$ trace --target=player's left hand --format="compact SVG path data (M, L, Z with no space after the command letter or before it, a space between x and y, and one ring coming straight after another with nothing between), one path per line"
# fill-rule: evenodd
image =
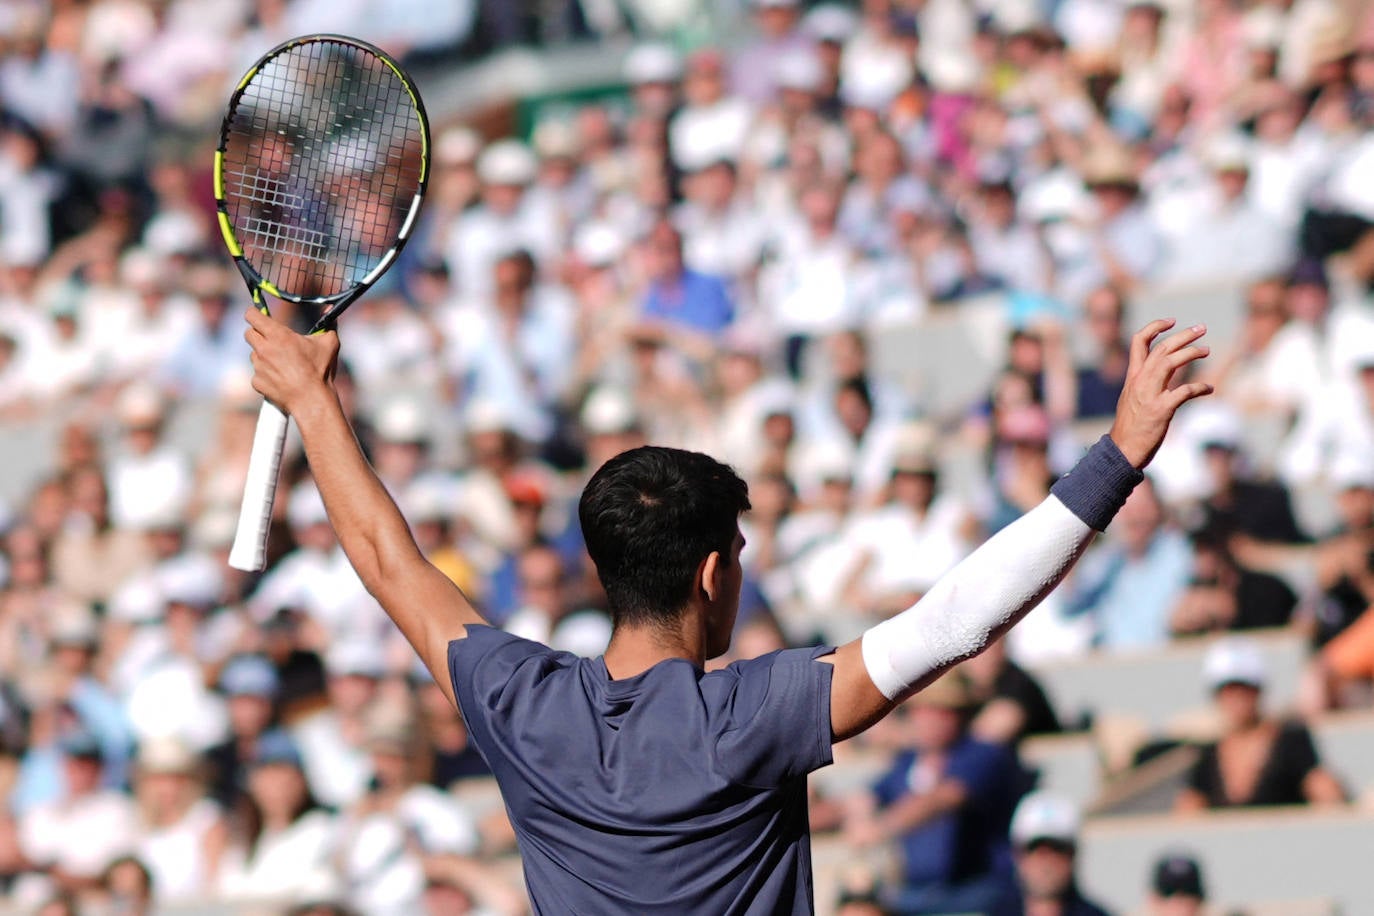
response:
M1176 324L1172 318L1151 321L1132 337L1125 385L1119 399L1110 437L1135 468L1144 468L1156 453L1178 408L1188 401L1212 393L1211 384L1199 382L1176 384L1176 375L1188 365L1208 355L1210 349L1196 343L1206 332L1205 326L1197 325L1175 333L1155 345L1156 339Z
M337 332L331 330L308 336L300 335L280 321L250 306L245 315L249 327L244 336L252 350L251 362L254 368L253 388L290 416L309 399L328 389L336 373L339 348Z

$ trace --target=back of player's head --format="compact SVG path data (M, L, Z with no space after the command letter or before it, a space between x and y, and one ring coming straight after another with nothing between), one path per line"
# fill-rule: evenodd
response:
M730 563L739 515L750 507L746 484L731 468L702 453L647 445L622 453L608 461L595 473L582 495L578 512L588 552L594 562L617 624L652 624L673 621L691 599L698 564L715 550L725 563Z

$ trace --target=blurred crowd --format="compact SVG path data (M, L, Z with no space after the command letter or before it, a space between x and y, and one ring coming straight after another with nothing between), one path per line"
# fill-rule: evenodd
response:
M438 123L426 210L400 262L345 318L339 389L369 456L428 556L499 626L584 656L600 653L611 626L575 520L580 485L606 458L643 442L707 450L750 481L744 598L731 659L813 641L840 642L911 603L982 541L1033 506L1109 421L1125 375L1133 301L1169 288L1219 290L1235 333L1210 338L1215 398L1184 413L1144 484L1067 583L1004 642L926 691L852 750L887 773L864 791L813 800L813 824L856 848L894 848L899 870L845 887L843 912L1095 912L1072 878L1079 811L1033 787L1016 749L1025 736L1068 730L1029 671L1092 653L1156 650L1195 635L1287 627L1311 643L1311 660L1292 719L1262 713L1265 660L1243 634L1215 643L1204 672L1217 718L1176 809L1348 801L1303 724L1333 708L1370 707L1374 644L1374 21L1367 4L1337 0L867 0L856 6L753 0L738 5L749 27L718 46L639 42L623 59L624 96L564 110L521 140ZM349 31L424 64L469 40L487 5L390 0L14 0L0 7L0 414L11 431L42 422L61 429L46 473L0 511L0 890L43 913L130 912L213 901L298 905L297 913L524 912L511 837L461 723L347 564L295 443L291 443L265 572L245 575L226 566L258 409L242 335L244 298L215 230L209 177L214 130L230 82L272 43L302 31ZM953 411L927 403L876 356L889 334L920 342L922 327L997 302L1005 362L981 396ZM1164 850L1150 885L1160 912L1183 913L1205 897L1198 863ZM582 0L543 12L589 26L617 5Z

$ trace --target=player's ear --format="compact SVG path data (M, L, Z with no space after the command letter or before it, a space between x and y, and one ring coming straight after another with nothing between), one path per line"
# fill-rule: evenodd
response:
M709 601L714 600L720 594L721 554L717 551L711 551L700 564L698 570L698 586L703 597Z

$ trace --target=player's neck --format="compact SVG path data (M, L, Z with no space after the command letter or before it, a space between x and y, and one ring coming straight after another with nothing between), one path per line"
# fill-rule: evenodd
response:
M680 627L672 627L621 625L616 627L611 640L603 656L604 663L612 679L620 680L636 676L665 660L679 658L687 660L699 668L705 667L705 636L686 619L692 615L685 615Z

